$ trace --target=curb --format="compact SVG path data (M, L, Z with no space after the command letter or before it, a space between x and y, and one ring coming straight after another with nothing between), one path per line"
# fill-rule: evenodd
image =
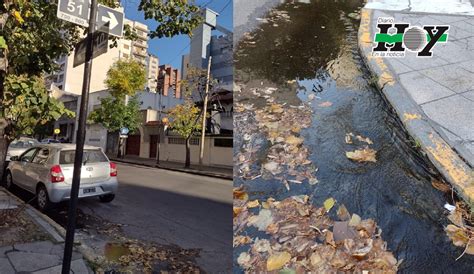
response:
M192 169L176 168L159 166L159 167L155 166L154 164L140 163L124 159L110 158L111 161L123 163L132 164L138 166L146 166L148 167L160 169L186 173L216 178L220 179L233 180L233 176L232 175L228 175L215 173L196 170Z
M358 34L358 46L363 60L372 75L377 76L377 87L382 93L393 108L410 136L420 144L421 149L431 162L446 180L451 184L458 195L467 202L472 209L474 209L474 172L436 131L430 120L416 103L411 98L409 94L393 75L389 67L384 63L383 58L376 58L371 56L373 32L371 28L372 11L364 8L361 11L361 19Z
M57 242L55 243L63 243L66 235L66 230L49 217L39 211L31 205L26 203L11 193L3 187L1 188L4 192L18 202L25 205L25 211L33 220L37 224ZM75 248L83 255L84 259L90 262L95 262L100 256L94 253L93 249L88 246L78 239L81 237L80 233L75 232Z

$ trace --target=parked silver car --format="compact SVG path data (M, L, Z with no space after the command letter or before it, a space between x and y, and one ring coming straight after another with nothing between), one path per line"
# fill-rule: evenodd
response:
M27 150L27 149L40 144L37 140L32 138L26 137L21 137L11 142L8 148L6 159L6 161L10 161L10 158L14 156L18 156L20 155Z
M69 199L72 183L75 148L75 144L43 144L29 149L19 156L12 157L6 172L6 187L10 188L15 185L37 195L37 199L38 207L42 210L46 210L56 203ZM102 202L110 202L114 199L118 185L116 164L110 161L99 147L85 146L84 151L79 194L79 198L94 197L98 196Z

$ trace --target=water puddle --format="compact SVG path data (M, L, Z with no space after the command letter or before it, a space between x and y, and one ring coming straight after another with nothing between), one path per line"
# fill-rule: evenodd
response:
M344 220L335 215L339 205L344 205L348 212L357 214L363 220L374 220L381 230L381 238L387 242L387 250L393 253L400 273L471 273L474 269L474 258L467 256L454 260L464 251L452 245L443 229L449 222L446 217L447 213L443 206L447 202L452 202L448 196L431 186L432 173L413 149L398 121L378 91L371 86L372 80L361 61L357 48L358 10L364 3L360 1L287 1L260 18L260 25L251 32L245 33L236 47L235 60L235 77L239 90L235 92L235 136L234 157L236 163L234 185L246 193L248 212L234 212L234 233L251 238L253 245L245 244L248 238L239 238L243 242L234 248L234 269L242 269L241 265L256 258L239 257L242 253L253 254L255 239L273 241L276 234L267 233L272 222L265 223L281 212L272 212L274 201L286 205L289 199L302 199L307 197L311 212L325 207L329 197L334 199L336 206L326 215L332 220ZM279 251L276 263L287 261L287 254ZM257 225L238 225L245 220ZM266 224L266 229L260 231L261 223ZM306 201L297 207L306 208Z

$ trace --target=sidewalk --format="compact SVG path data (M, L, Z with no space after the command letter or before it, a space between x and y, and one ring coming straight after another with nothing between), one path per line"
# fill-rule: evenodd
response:
M48 226L47 222L41 219L40 214L24 204L0 187L0 274L24 273L45 274L61 273L64 244L61 237L54 230L54 228ZM86 274L93 273L85 262L80 253L74 251L72 256L71 273L82 274Z
M233 169L224 167L215 167L205 166L191 165L190 168L184 168L184 163L173 162L165 161L160 161L160 165L159 168L169 170L189 173L193 174L213 177L232 180L233 178ZM122 159L114 157L109 157L111 161L127 163L145 166L152 167L156 167L156 160L151 158L143 158L136 156L131 156L127 155Z
M426 13L412 13L400 11L375 10L363 9L361 13L361 22L359 32L359 46L362 54L370 70L376 77L378 86L399 116L409 133L444 177L453 185L458 194L473 206L474 202L474 177L472 169L474 162L474 16L453 15ZM373 42L375 33L379 31L376 27L378 17L389 17L394 18L394 23L400 22L408 23L412 26L435 25L449 25L448 43L437 43L432 50L433 58L418 58L415 53L405 50L405 57L397 58L372 57Z

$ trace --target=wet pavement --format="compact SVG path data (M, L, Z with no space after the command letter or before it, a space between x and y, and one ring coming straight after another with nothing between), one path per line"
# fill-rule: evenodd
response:
M363 218L373 218L382 230L382 237L388 244L388 248L401 263L398 271L402 273L472 273L474 269L474 258L467 256L454 260L464 251L452 245L443 229L448 223L443 205L452 201L450 196L432 187L431 181L437 176L416 151L416 143L409 141L398 120L382 96L373 86L374 80L369 77L359 55L357 45L358 9L364 4L360 1L289 1L257 20L261 23L251 32L243 34L242 39L237 45L235 57L236 83L241 89L235 93L237 113L234 118L236 137L234 155L239 164L235 169L234 187L243 185L251 200L266 200L271 197L279 201L294 195L307 194L314 206L321 206L327 198L333 197L351 212L357 213ZM301 125L302 130L293 132L295 137L305 139L294 159L300 163L296 168L293 162L281 155L271 134L272 122L264 117L279 112L274 105L282 106L284 113L290 113L275 123L286 126ZM376 162L354 162L346 157L346 152L366 147L376 150ZM348 145L345 138L348 133L370 138L373 144L358 141ZM244 233L252 238L269 236L248 227ZM249 246L234 248L234 271L238 272L237 256ZM286 138L292 134L282 130ZM273 165L274 159L278 159L278 165Z

